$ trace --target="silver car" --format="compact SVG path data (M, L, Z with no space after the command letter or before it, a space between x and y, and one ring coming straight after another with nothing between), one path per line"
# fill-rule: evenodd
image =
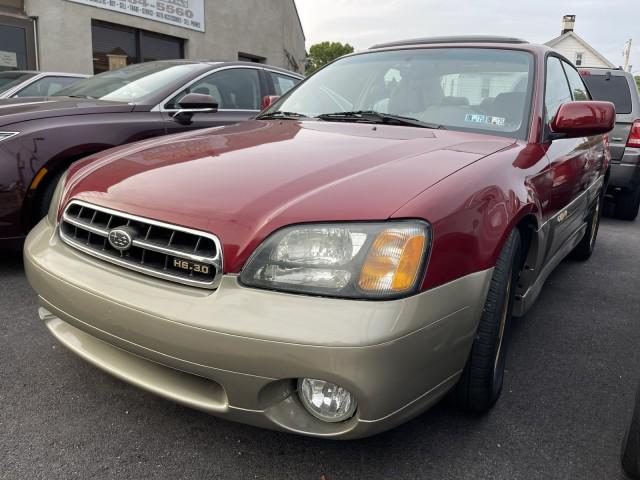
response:
M26 71L4 71L0 73L0 99L23 97L45 97L50 96L82 79L90 77L89 75L65 73Z

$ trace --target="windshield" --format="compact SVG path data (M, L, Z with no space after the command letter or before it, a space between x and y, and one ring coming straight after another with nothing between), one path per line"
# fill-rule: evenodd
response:
M142 64L136 64L117 70L106 72L78 82L69 87L59 91L53 96L70 96L133 103L139 102L147 97L194 72L200 71L202 67L198 64L193 64L174 62L151 62Z
M296 90L271 107L266 113L283 112L327 119L326 115L342 112L375 112L410 118L449 129L468 131L480 131L524 139L527 133L533 75L533 56L527 52L502 49L458 48L436 48L378 52L347 57L332 64L311 77Z
M0 72L0 94L3 93L16 86L28 79L34 77L37 73L13 72Z

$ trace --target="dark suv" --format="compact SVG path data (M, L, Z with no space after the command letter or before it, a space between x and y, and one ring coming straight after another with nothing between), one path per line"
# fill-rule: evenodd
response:
M627 220L633 220L637 217L640 206L640 97L635 80L632 74L618 69L606 69L593 68L580 70L581 75L594 99L610 101L616 105L616 126L609 136L612 156L612 162L608 193L614 195L615 205L615 217Z

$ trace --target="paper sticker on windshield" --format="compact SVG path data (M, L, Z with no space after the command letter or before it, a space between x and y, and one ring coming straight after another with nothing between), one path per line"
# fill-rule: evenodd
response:
M486 124L494 126L505 126L505 117L490 116L479 114L467 114L465 117L465 122L481 124Z

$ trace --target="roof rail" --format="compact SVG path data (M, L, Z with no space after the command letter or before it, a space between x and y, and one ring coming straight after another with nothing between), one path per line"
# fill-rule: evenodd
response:
M386 43L377 44L369 48L371 49L375 49L399 46L432 44L451 43L492 43L515 44L525 44L530 42L522 39L512 37L492 36L441 36L439 37L431 37L412 39Z
M597 70L614 70L625 71L623 67L620 66L616 67L604 67L584 66L576 66L577 69L582 70L592 69Z

